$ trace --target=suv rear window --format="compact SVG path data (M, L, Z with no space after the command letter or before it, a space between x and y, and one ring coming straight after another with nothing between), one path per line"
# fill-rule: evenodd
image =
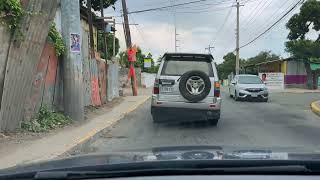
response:
M213 75L212 66L210 62L204 61L198 61L172 60L165 60L163 68L161 74L162 75L180 76L189 71L196 70L205 72L208 76L213 77Z

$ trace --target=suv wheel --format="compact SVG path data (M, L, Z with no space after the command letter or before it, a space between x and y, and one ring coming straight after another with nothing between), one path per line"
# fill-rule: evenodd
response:
M183 97L189 101L194 103L202 100L206 98L208 95L211 89L211 84L209 76L205 73L201 71L189 71L182 75L180 80L179 87L180 92Z

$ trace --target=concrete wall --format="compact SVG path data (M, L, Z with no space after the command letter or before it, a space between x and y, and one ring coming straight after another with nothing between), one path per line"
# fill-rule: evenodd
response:
M108 61L107 66L107 100L110 101L115 98L118 98L119 96L119 86L120 88L119 79L119 62L117 61Z
M305 87L307 80L306 71L304 65L304 63L299 61L287 61L287 72L285 76L285 83L286 87L297 87L301 88Z
M153 87L156 76L156 74L146 73L141 73L141 85L146 88Z

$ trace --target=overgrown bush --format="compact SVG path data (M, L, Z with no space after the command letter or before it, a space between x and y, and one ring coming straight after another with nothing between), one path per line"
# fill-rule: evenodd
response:
M24 13L24 12L20 3L20 0L0 0L0 21L2 24L6 24L12 32L18 27L21 19Z
M28 131L33 132L46 132L53 129L64 126L71 123L73 121L68 117L67 117L61 113L50 111L46 106L42 106L39 111L38 118L34 119L33 120L24 122L21 124L21 128Z
M52 23L50 27L50 29L48 35L49 41L53 42L54 44L57 56L60 56L65 52L66 48L66 47L63 40L61 35L60 34L57 30L56 25L55 23Z

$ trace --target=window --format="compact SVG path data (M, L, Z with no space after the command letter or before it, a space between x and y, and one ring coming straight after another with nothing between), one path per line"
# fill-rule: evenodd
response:
M197 70L205 72L205 73L211 77L213 76L212 67L211 63L210 62L202 61L192 61L174 60L166 60L162 71L162 75L169 75L176 76L180 76L189 71L193 70Z

